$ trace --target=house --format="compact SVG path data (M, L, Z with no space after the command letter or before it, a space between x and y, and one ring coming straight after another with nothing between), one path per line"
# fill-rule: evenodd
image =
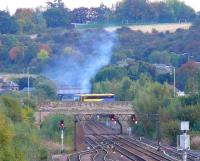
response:
M77 94L81 94L86 93L83 91L87 91L82 89L83 88L72 86L66 85L62 85L60 86L59 86L57 90L57 94L58 100L73 101L74 101L75 98Z
M15 82L0 78L0 93L2 93L12 91L19 91L19 85L15 83Z
M178 97L182 97L187 96L184 91L182 91L177 88L175 88L175 95ZM172 90L173 91L174 90L174 86L172 85L168 85L171 91Z
M186 96L185 92L183 91L177 91L176 93L178 97L182 97Z
M173 72L173 68L174 67L163 64L152 64L155 66L156 70L157 73L160 74L169 74L167 73L172 74Z

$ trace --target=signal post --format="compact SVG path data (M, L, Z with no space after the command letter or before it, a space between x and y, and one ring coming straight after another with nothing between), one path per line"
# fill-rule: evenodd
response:
M61 153L65 152L64 151L64 120L60 120L59 126L61 130Z

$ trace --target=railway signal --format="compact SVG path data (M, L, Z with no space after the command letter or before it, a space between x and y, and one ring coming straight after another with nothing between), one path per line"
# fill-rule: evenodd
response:
M131 117L132 122L135 124L139 123L138 122L135 114L132 114Z
M110 115L110 120L112 121L116 121L115 115L113 114Z
M61 129L64 129L64 120L60 120L60 121L59 125Z
M64 131L63 133L64 127L64 120L60 120L59 126L61 129L61 154L64 150L64 142L63 144L64 136Z
M117 122L117 120L114 114L111 114L110 116L110 120L116 124Z

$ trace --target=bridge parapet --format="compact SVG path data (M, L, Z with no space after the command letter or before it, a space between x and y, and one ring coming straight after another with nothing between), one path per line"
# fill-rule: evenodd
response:
M38 108L41 109L61 109L78 108L102 108L109 109L107 108L119 109L117 108L122 109L122 108L131 109L132 107L132 106L131 102L118 101L116 102L74 102L76 101L72 102L73 101L69 102L70 101L64 102L60 102L56 101L58 102L43 102L38 104Z
M108 114L123 115L130 115L134 113L131 102L85 102L43 102L39 104L38 105L38 110L35 112L36 124L40 125L43 120L47 117L51 115L57 114L72 115L94 115L99 114L104 115Z

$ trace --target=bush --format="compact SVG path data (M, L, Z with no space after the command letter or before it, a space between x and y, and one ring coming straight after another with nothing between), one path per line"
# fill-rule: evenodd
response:
M200 131L200 120L196 120L193 125L192 130L196 131Z
M4 96L0 99L2 99L2 101L4 104L6 108L4 108L6 114L11 120L16 121L21 121L23 120L22 113L19 103L17 100L11 97L7 96Z
M59 125L59 123L61 119L64 120L65 125L64 132L64 143L68 145L68 146L72 148L73 142L73 129L74 131L73 124L73 120L71 116L61 115L51 115L53 116L49 116L46 120L45 119L41 126L41 134L44 139L50 140L56 142L60 142L60 138L61 132Z
M196 149L200 150L200 139L199 135L197 136L198 135L194 136L193 136L191 140L191 147L192 149Z
M34 114L32 109L28 107L21 107L18 101L15 99L9 96L2 96L4 97L0 97L0 160L3 161L40 161L40 151L41 147L40 142L40 137L37 129L35 128L34 123L35 119L34 118Z
M177 120L173 121L175 120L170 120L167 122L162 123L162 134L164 138L170 138L172 142L173 145L176 145L176 140L177 136L180 132L180 122Z

